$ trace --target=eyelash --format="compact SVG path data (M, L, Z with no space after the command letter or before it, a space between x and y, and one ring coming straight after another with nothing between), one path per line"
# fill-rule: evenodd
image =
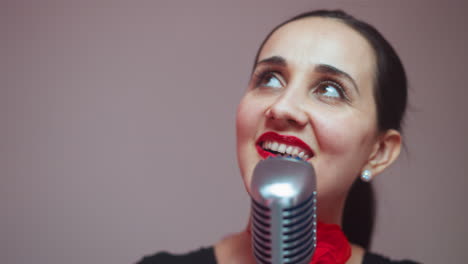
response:
M350 101L349 96L348 98L347 92L345 87L339 80L331 79L327 79L323 81L321 81L316 85L314 86L316 87L315 90L319 88L320 88L321 85L327 85L327 84L331 85L335 88L336 88L342 99L348 102Z
M325 79L319 81L312 86L314 87L313 92L320 88L320 86L328 84L336 88L342 100L347 101L345 102L350 102L350 99L347 94L347 90L345 85L343 85L341 81L333 78L328 77ZM280 72L271 68L267 68L261 71L255 71L253 74L253 80L256 88L260 87L262 82L265 81L266 76L271 76L277 78L281 83L281 79L277 76ZM329 100L335 100L331 97L323 96Z
M264 79L268 76L274 77L278 79L279 80L278 76L277 75L281 73L271 68L268 68L259 72L254 72L253 77L254 82L255 80L255 87L258 87L262 84L260 83L266 80ZM281 83L281 80L280 81Z

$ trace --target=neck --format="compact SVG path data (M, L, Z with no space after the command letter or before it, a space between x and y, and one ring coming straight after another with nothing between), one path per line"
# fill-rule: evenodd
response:
M346 196L344 197L340 197L336 198L332 197L319 198L317 204L321 204L317 209L318 220L324 223L331 224L336 224L342 227L342 218L343 212Z

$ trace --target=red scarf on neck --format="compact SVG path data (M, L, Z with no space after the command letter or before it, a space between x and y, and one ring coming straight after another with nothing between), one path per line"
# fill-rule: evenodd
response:
M345 264L351 255L351 248L349 243L346 237L342 231L339 225L333 224L329 224L318 222L317 225L317 243L315 251L312 259L310 264Z

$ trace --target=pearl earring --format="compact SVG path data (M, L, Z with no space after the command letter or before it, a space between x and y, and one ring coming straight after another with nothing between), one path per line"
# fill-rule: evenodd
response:
M372 178L372 172L370 170L366 169L364 171L363 169L361 176L361 180L365 182L370 182Z

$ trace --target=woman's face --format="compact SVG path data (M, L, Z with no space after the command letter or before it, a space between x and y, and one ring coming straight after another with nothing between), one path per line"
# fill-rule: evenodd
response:
M286 153L301 157L311 163L315 169L317 177L318 201L318 218L324 221L339 223L343 204L348 191L354 180L366 166L375 147L378 136L375 103L373 95L373 83L375 71L375 58L373 50L367 41L358 33L340 21L328 18L306 18L283 25L268 39L260 53L248 89L238 107L237 118L237 148L239 165L245 186L249 192L253 169L260 160L279 153Z

